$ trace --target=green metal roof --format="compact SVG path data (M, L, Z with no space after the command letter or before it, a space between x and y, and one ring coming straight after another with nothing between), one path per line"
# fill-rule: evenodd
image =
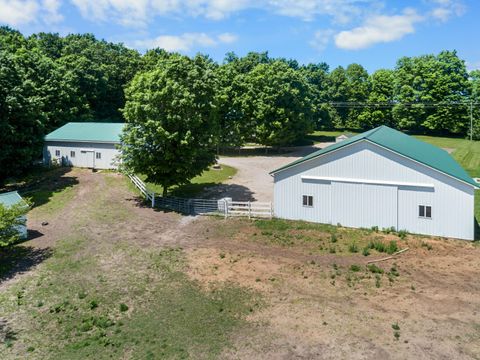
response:
M88 122L70 122L45 136L45 141L67 141L72 142L76 141L85 142L96 142L119 143L121 134L125 123L110 123Z
M363 140L367 140L416 161L478 188L479 184L474 181L468 174L446 151L386 126L381 126L376 128L354 136L338 143L333 144L325 148L315 152L275 170L269 174L273 174L317 157L331 152L346 146Z
M23 198L19 195L17 191L13 191L9 192L0 194L0 204L1 204L5 207L9 207L19 203L24 203L24 202Z

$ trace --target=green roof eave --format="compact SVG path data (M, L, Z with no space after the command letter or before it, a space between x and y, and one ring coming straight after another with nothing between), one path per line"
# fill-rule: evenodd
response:
M120 136L123 130L124 123L112 123L90 122L70 122L45 136L45 141L79 142L113 143L114 144L120 143Z

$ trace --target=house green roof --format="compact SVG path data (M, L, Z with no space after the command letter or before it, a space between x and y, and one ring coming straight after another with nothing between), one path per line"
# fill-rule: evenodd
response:
M475 182L461 166L445 151L437 147L414 138L403 133L385 126L381 126L376 128L354 136L341 142L334 144L315 152L275 170L269 174L273 174L317 157L331 152L359 141L366 140L409 158L478 188L479 184Z
M0 204L1 204L5 207L9 207L20 203L24 203L26 204L23 199L18 193L17 191L10 191L12 192L2 193L0 195Z
M93 142L116 143L120 143L120 135L124 127L124 123L111 123L89 122L70 122L45 136L45 141L62 141L73 142L77 141L82 142Z

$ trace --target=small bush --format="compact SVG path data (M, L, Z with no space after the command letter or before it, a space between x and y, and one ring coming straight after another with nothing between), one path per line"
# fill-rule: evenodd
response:
M395 228L394 227L391 227L387 228L383 228L382 231L386 234L390 234L395 232Z
M362 253L364 256L369 256L370 254L370 249L368 247L364 247L366 248L363 248Z
M78 297L79 299L83 299L86 298L87 294L83 291L82 291L78 293Z
M89 308L92 310L97 308L98 306L98 302L95 300L91 300L89 303Z
M333 243L336 243L338 240L336 234L332 233L331 235L331 239L329 240Z
M349 252L353 253L357 253L358 251L358 247L355 242L353 242L349 245L348 250L349 248Z
M406 230L400 230L398 233L399 238L401 239L405 239L408 233Z
M386 252L391 255L399 250L397 243L395 240L391 240L386 248Z
M374 264L369 264L368 266L367 264L367 269L371 272L375 274L383 274L384 272L385 271L376 265Z
M220 253L219 256L222 260L223 259L225 258L225 253Z
M379 230L378 226L372 226L371 229L373 232L378 232Z
M128 311L129 307L126 305L127 304L121 303L119 307L119 308L121 312L124 312Z
M359 265L355 264L353 264L350 266L350 270L353 272L357 272L361 270L359 269L361 269Z
M396 340L399 340L400 336L400 332L396 331L394 331L394 336Z
M397 322L393 324L392 325L392 329L398 331L400 330L400 328L398 324L398 322Z

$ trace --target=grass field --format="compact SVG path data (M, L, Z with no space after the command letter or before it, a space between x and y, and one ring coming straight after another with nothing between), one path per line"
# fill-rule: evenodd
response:
M73 196L56 195L48 197L48 203L33 209L29 216L32 225L48 216L53 228L45 228L39 242L44 247L50 245L53 249L43 261L41 268L0 291L0 359L30 358L41 359L98 359L121 358L144 359L168 358L174 359L215 357L228 345L231 332L245 325L244 317L251 312L257 302L252 292L234 285L219 286L208 292L185 275L186 262L183 250L176 246L160 248L142 245L137 240L138 230L126 233L119 224L132 228L146 220L128 208L128 202L118 203L128 194L125 179L114 174L96 174L83 170L73 170L71 176L79 177L88 193L78 197L78 185L71 188ZM15 262L20 263L29 256L30 243L17 245L13 250ZM1 266L1 278L10 270ZM167 220L176 221L179 217L173 213ZM51 214L51 209L56 209L57 216ZM51 186L60 180L55 177ZM16 266L13 262L6 265Z
M169 191L170 195L182 197L193 197L203 192L207 188L222 183L235 175L237 171L235 168L224 165L222 165L221 169L217 170L212 168L204 172L199 176L192 179L190 184L172 187ZM145 183L149 189L157 194L163 194L163 188L161 185L150 183ZM143 180L146 178L143 174L138 176Z

